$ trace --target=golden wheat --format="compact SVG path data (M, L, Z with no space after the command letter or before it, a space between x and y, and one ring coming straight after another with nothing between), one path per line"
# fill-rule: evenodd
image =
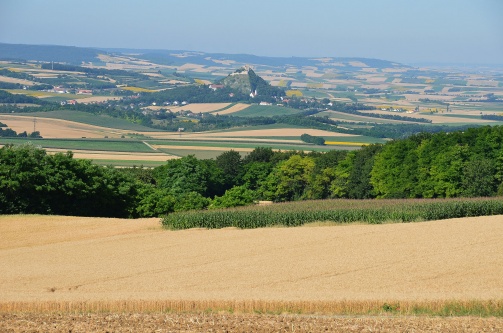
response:
M343 300L339 301L290 301L240 300L116 300L114 301L51 301L29 302L0 302L0 313L34 312L39 313L164 313L168 312L181 313L215 312L246 313L305 314L344 315L380 315L388 313L403 315L436 315L459 316L467 315L486 316L503 316L503 300L466 300L448 301L444 300L419 302L413 301L374 300L362 301Z

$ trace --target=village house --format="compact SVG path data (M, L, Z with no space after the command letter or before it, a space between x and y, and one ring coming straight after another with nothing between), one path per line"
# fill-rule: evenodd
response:
M209 87L211 89L214 91L218 90L216 89L220 89L224 88L224 85L220 84L210 84Z
M68 89L66 88L64 88L59 86L55 86L52 90L51 92L60 93L68 93Z

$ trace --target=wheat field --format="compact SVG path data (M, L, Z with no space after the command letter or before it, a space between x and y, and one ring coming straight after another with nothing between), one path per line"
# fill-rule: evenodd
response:
M330 226L289 228L267 228L251 230L226 229L218 230L193 229L182 231L163 230L158 219L131 220L51 216L0 216L0 267L0 298L1 302L66 301L177 300L204 300L241 301L256 300L274 302L390 301L503 300L503 222L503 216L496 216L403 224Z
M271 228L240 230L231 228L215 230L197 229L178 231L163 230L158 218L129 220L125 219L24 215L0 216L0 331L55 332L109 330L117 332L169 332L182 329L187 332L208 331L305 332L309 331L358 332L384 331L388 332L423 331L467 332L496 331L503 329L503 222L503 216L495 216L403 224L365 225L361 224L326 226L319 224L294 228Z

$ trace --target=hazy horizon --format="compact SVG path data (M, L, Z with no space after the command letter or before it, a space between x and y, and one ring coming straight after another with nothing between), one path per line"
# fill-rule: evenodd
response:
M109 49L113 48L198 51L210 53L246 54L274 57L351 57L374 58L410 64L503 65L503 2L496 0L469 1L465 0L424 1L408 3L398 0L384 0L380 1L362 0L352 2L323 0L302 1L298 0L268 2L264 0L249 2L237 0L222 0L211 2L203 0L182 1L178 0L163 1L151 0L144 1L122 0L73 2L64 0L43 1L35 0L4 0L0 6L0 42L16 44L61 45Z

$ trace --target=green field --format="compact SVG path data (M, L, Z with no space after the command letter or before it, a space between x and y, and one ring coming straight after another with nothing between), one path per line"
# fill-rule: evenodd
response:
M280 115L289 115L296 114L302 112L301 110L291 108L282 106L272 105L266 106L256 105L252 105L247 108L241 111L236 112L232 114L233 116L246 117L255 117L259 116L270 117Z
M310 145L304 144L288 144L274 143L252 142L234 141L234 143L231 139L226 141L202 141L198 140L190 141L179 141L149 140L145 140L150 144L159 145L163 145L180 146L181 148L185 146L211 147L234 148L251 148L253 149L259 146L268 147L285 150L311 150L317 146ZM329 148L325 148L326 150L330 150Z
M379 118L364 116L354 115L346 113L334 111L325 111L318 114L320 116L327 116L332 119L337 121L337 120L353 122L373 123L386 124L411 123L409 122L403 122L399 120L394 120Z
M385 143L387 140L382 139L365 136L321 136L327 141L350 142L373 143ZM300 140L300 136L267 136L255 137L239 136L239 138L251 138L260 139L281 140Z
M22 116L33 117L48 118L59 119L77 122L85 124L103 127L118 129L147 132L160 131L155 129L133 123L123 119L110 117L111 116L97 115L85 112L66 110L57 110L59 111L38 112L24 113L15 115Z
M0 137L0 144L4 145L9 144L15 144L13 145L24 144L30 142L34 145L44 148L66 149L71 150L88 150L103 151L126 152L154 152L152 149L140 141L124 139L119 141L120 140L89 139L43 139L21 138L8 138Z
M210 131L206 132L209 133L220 133L235 132L242 131L255 130L276 129L281 129L290 128L294 129L303 128L307 128L305 127L287 124L277 123L274 124L266 125L249 126L237 127L225 129Z

